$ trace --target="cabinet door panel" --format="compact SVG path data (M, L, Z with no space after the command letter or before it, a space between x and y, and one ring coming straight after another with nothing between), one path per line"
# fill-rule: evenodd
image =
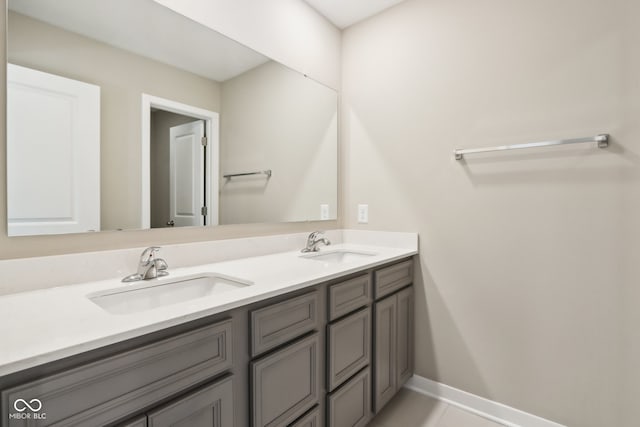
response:
M315 333L311 336L251 363L252 383L253 427L288 425L319 402L321 373L320 358L320 343L319 334Z
M329 415L328 416L328 425L331 427L361 427L366 425L370 419L371 415L371 394L370 373L368 368L367 368L350 380L327 398Z
M392 398L397 389L396 344L397 299L395 294L380 301L375 304L375 385L374 389L375 409L376 413Z
M414 364L413 332L414 322L414 312L413 305L414 301L413 294L413 287L409 287L397 293L397 358L396 362L397 370L397 385L399 389L413 374Z
M371 343L370 339L371 329L370 308L357 312L333 324L329 325L328 330L328 387L331 391L369 364Z
M233 427L233 378L230 377L187 395L148 414L148 427Z

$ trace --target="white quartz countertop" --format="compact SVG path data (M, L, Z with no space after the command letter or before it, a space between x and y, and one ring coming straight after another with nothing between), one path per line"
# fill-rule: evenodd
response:
M0 349L0 377L12 373L200 318L324 282L328 280L411 256L417 253L417 234L414 243L401 247L379 246L370 243L371 239L364 239L367 244L341 243L320 249L326 252L344 249L374 253L370 256L343 263L330 263L302 257L299 250L283 252L169 270L171 279L205 273L214 273L250 281L252 285L213 295L130 314L110 314L90 300L87 295L130 286L117 278L7 295L0 297L0 335L4 338Z

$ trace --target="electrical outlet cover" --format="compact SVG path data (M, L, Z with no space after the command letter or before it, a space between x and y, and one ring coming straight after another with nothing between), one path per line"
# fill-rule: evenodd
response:
M359 204L358 207L358 223L363 224L367 224L368 222L368 205L366 204Z
M327 204L321 204L320 207L320 219L323 220L329 220L329 205Z

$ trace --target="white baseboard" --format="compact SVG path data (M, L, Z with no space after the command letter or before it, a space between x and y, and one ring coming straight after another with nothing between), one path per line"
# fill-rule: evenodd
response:
M481 397L417 375L413 375L405 385L406 388L424 394L478 415L503 425L510 427L567 427L562 425L485 398Z

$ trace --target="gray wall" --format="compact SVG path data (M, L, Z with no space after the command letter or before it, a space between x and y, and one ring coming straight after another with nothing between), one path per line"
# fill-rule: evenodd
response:
M638 425L640 314L640 121L640 31L638 2L619 0L514 2L506 0L410 0L343 32L343 94L344 226L360 228L356 221L356 203L369 203L370 228L420 232L420 261L416 279L416 373L570 426L590 427ZM607 150L581 146L469 157L466 163L453 160L453 149L593 135L602 132L613 134L613 145Z
M308 220L320 218L320 204L329 204L331 218L337 218L337 93L276 62L270 61L221 84L222 109L220 119L220 164L220 224ZM269 180L264 176L238 178L229 180L222 178L223 174L255 171L271 169L273 174Z

